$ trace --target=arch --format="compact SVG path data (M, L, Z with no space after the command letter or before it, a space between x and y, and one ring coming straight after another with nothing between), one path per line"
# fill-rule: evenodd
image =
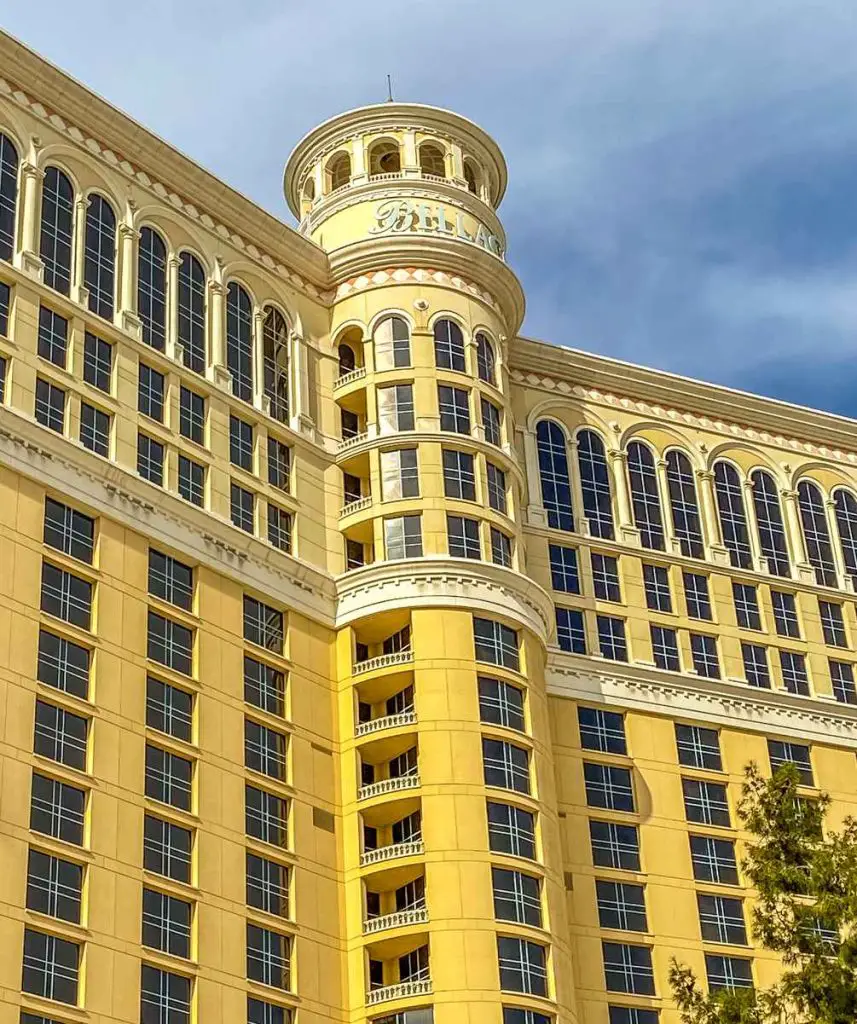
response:
M604 443L600 435L589 429L582 429L576 434L578 467L583 497L583 511L588 520L591 535L610 540L614 538L614 528L609 470Z
M747 569L752 568L753 561L745 510L742 481L733 463L720 459L714 465L714 478L719 520L724 543L729 553L731 563L734 567Z
M808 559L815 571L816 580L820 585L837 586L838 580L826 515L825 503L820 487L813 481L805 479L798 483L798 503L803 533Z
M374 367L378 371L411 366L410 341L410 325L403 317L394 314L387 315L376 324L373 331Z
M315 181L312 176L308 176L304 184L302 193L304 200L311 203L316 199L316 190Z
M373 142L369 149L369 177L384 174L397 173L401 171L401 156L399 142L389 139L384 139Z
M542 503L547 513L548 525L553 528L571 532L575 531L565 433L555 421L544 419L536 424L536 438L542 498Z
M629 443L626 450L631 499L635 525L640 532L641 543L643 547L655 550L665 550L665 538L662 519L660 494L655 460L651 448L638 440Z
M268 396L270 403L270 415L280 422L287 423L289 415L289 326L286 318L276 307L268 305L264 310L263 329L263 393Z
M758 467L750 474L759 548L762 556L767 559L769 571L778 576L787 578L791 576L791 569L785 530L777 485L771 473L764 469Z
M90 193L85 222L83 283L88 292L88 309L105 319L112 320L115 305L116 215L110 202L98 193Z
M851 491L843 487L837 487L833 493L834 509L843 561L846 572L857 586L857 499Z
M350 183L352 174L351 156L348 152L341 150L332 155L328 160L325 168L326 174L327 191L332 192Z
M444 151L437 143L425 142L420 145L418 153L420 169L422 174L442 178L446 178L446 160Z
M479 168L475 161L467 155L463 161L463 169L464 177L468 190L475 195L479 195L482 176Z
M338 344L339 374L342 376L356 369L357 364L355 352L351 345L347 341L343 341Z
M433 326L435 358L436 367L462 372L466 370L464 338L461 328L454 320L447 318L436 319Z
M673 531L679 542L682 554L688 557L704 559L704 545L693 469L689 457L683 450L673 448L666 453L666 471Z
M142 341L163 352L166 344L167 296L167 247L161 235L152 227L145 226L141 229L138 250L138 276L137 305L142 327Z
M65 295L69 295L72 269L74 197L74 188L68 175L57 167L52 165L45 168L42 191L40 234L40 257L44 264L43 280L46 285Z
M245 287L237 281L233 281L228 284L226 300L226 348L227 366L232 375L232 391L236 398L253 403L253 349L252 338L253 316L253 304L249 294Z
M10 138L0 131L0 259L11 261L15 250L15 237L19 160L18 151Z
M496 358L493 344L485 333L480 331L476 334L477 368L479 379L492 385L496 386Z
M178 342L181 346L183 363L186 367L197 373L204 374L206 367L205 339L206 335L206 272L200 260L191 252L185 250L180 253L180 260L178 272Z

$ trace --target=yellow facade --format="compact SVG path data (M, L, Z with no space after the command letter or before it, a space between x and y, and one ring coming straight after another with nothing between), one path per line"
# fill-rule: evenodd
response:
M745 764L802 763L808 792L829 791L833 826L857 805L854 582L857 572L857 460L854 422L520 337L524 301L497 213L507 181L502 153L483 131L456 113L395 102L344 113L309 133L288 158L283 187L300 230L284 226L7 36L0 37L0 733L0 1021L305 1024L678 1024L665 979L674 955L709 982L765 985L777 976L777 960L753 946L737 807Z

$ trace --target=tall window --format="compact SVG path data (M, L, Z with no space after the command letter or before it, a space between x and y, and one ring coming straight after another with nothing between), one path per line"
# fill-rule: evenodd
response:
M78 981L81 949L76 943L27 928L24 934L23 970L22 989L26 992L75 1006L78 1001Z
M689 557L704 558L704 547L693 472L690 462L685 454L675 449L667 453L667 478L674 533L680 544L682 554Z
M18 163L18 154L10 139L0 132L0 259L11 261L15 245L15 233Z
M227 366L232 375L234 395L244 401L252 402L253 394L252 314L252 303L246 290L237 283L233 282L228 285L226 304L226 346Z
M835 513L845 571L857 585L857 500L852 493L843 489L839 489L834 493Z
M548 525L553 528L569 531L574 531L574 522L565 438L562 430L555 422L544 420L537 424L536 432L539 466L543 504L547 513Z
M496 358L493 346L488 338L483 332L476 334L477 352L477 368L479 379L496 386Z
M409 384L400 384L387 387L380 387L377 392L379 426L382 434L408 430L413 430L415 425L414 410L413 385Z
M465 372L465 358L464 339L461 329L455 322L448 319L441 319L436 322L433 329L435 354L435 362L438 367L449 369L459 372Z
M182 348L184 365L195 372L204 373L205 365L206 299L205 295L206 283L205 272L199 261L190 252L182 252L180 259L178 278L178 341Z
M289 369L289 333L287 321L277 309L269 307L264 315L263 330L264 394L270 399L270 412L272 417L281 422L287 422L289 413L288 377Z
M714 476L720 523L725 545L729 553L732 566L749 569L752 565L752 553L750 548L741 481L737 472L731 464L721 461L715 464Z
M500 971L500 986L502 990L547 997L547 976L545 947L523 939L498 936L498 955Z
M396 316L390 316L379 323L376 327L373 335L374 349L374 364L376 370L384 370L411 366L409 326L403 318Z
M47 167L43 184L40 236L40 256L44 264L44 284L67 296L70 290L72 258L73 218L74 190L69 178L56 167Z
M438 385L438 401L440 417L440 429L467 435L471 433L469 402L469 392L463 389L440 385Z
M473 622L474 633L475 655L477 661L498 665L516 671L520 668L518 635L515 630L498 621L474 617Z
M438 146L428 143L426 143L419 147L419 161L421 173L426 175L430 175L442 178L446 176L445 157L443 151Z
M399 146L397 142L390 140L381 140L373 145L369 152L369 170L370 176L399 173L401 169L401 160Z
M329 185L328 190L333 191L348 184L351 178L351 159L348 153L340 150L329 159L326 168Z
M783 577L790 577L790 565L785 532L776 484L770 474L762 470L755 470L751 476L753 499L757 525L760 553L768 560L768 568L773 574Z
M583 430L577 436L578 462L583 498L583 510L589 522L590 531L593 536L612 540L614 536L614 528L608 466L603 442L597 434L589 430Z
M112 320L114 308L115 277L116 223L115 214L109 202L94 192L90 197L86 216L84 258L84 284L89 293L88 304L90 310L105 319Z
M163 351L165 347L166 335L166 311L167 307L166 292L166 247L162 238L156 231L148 227L143 227L141 231L138 252L138 311L142 324L142 340L153 348Z
M640 532L642 547L664 551L665 544L657 476L652 452L647 446L633 441L627 448L628 469L632 502L635 524Z
M837 577L826 517L825 503L818 485L803 479L798 486L798 497L801 520L808 558L815 571L817 582L822 585L837 586Z

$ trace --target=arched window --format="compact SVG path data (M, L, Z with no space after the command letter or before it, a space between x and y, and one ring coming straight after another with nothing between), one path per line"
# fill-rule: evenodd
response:
M836 586L838 581L826 516L824 499L818 486L804 479L798 486L798 499L803 533L809 561L815 570L817 582L822 585Z
M289 372L289 328L285 318L275 307L269 307L266 311L263 324L264 392L270 399L270 415L280 422L288 422L289 402L288 376Z
M843 489L838 489L834 496L836 519L845 570L857 585L857 500L851 492Z
M542 420L537 425L536 432L539 467L543 505L547 513L548 525L553 528L569 531L574 531L574 522L565 436L557 424L548 420Z
M376 370L385 370L393 368L407 367L411 366L409 330L409 326L403 318L396 316L390 316L381 321L375 328L373 337L374 347L374 365Z
M342 376L352 371L356 368L356 359L354 351L349 344L340 343L338 347L339 367L339 375Z
M469 158L465 158L463 165L464 177L469 191L476 195L479 195L479 176L476 167Z
M398 144L388 139L377 143L372 146L369 153L369 170L370 176L383 174L396 173L401 170L400 151Z
M657 475L654 459L651 450L645 445L636 441L629 444L627 450L627 458L631 497L635 524L640 533L642 546L650 549L665 550L665 543Z
M315 200L316 194L315 180L311 175L306 181L303 190L303 196L306 201L311 203Z
M246 290L235 282L228 285L226 304L226 344L227 366L232 375L232 393L238 398L252 403L253 395L252 308L252 303Z
M206 366L205 338L206 332L206 281L205 272L200 262L189 252L181 253L178 277L178 341L182 348L184 365L195 372L204 374Z
M731 565L741 568L752 568L752 552L750 547L741 480L735 468L729 463L721 461L714 466L715 488L721 529L725 546L729 552Z
M787 577L791 575L788 550L779 499L775 482L769 473L756 469L751 476L754 508L757 522L760 552L767 561L770 572L781 577Z
M44 284L67 296L70 290L72 259L74 189L69 178L55 166L46 168L43 184L40 236L40 256L44 264Z
M160 235L153 228L143 227L141 231L138 253L138 312L142 325L142 341L163 352L165 347L166 335L166 246Z
M17 151L9 138L0 132L0 259L11 261L15 246L15 230L18 181L18 167L19 163Z
M422 173L442 178L446 176L446 170L445 157L441 148L436 145L430 143L426 143L420 146L419 153L419 160L420 168Z
M682 553L687 557L704 558L704 547L693 471L689 460L683 452L673 449L666 455L667 477L673 528L676 537L679 541Z
M336 153L329 159L326 167L328 180L328 187L331 192L350 183L351 177L351 159L349 154L345 151L341 151Z
M496 362L494 350L491 342L485 334L481 332L476 335L477 349L477 363L478 375L480 379L492 385L496 385Z
M577 437L578 462L583 498L583 510L589 522L591 536L607 539L614 539L614 529L609 471L603 442L597 434L589 430L582 430Z
M460 372L465 372L465 354L463 334L459 326L454 321L447 319L441 319L435 322L433 330L436 366Z
M84 284L89 293L88 306L91 311L106 319L112 320L114 307L115 277L116 221L114 212L109 202L96 193L90 196L86 217L84 259Z

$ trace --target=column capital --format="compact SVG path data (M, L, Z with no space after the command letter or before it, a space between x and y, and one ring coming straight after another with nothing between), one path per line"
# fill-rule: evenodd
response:
M797 501L799 497L798 492L792 489L785 488L780 491L781 496L784 500L793 501Z
M168 266L171 270L178 270L181 266L182 261L180 256L176 254L171 254L168 258L167 262Z
M118 224L118 233L121 239L126 241L130 240L133 241L139 237L139 233L136 228L126 222Z
M610 448L607 452L608 458L615 462L620 462L624 463L627 462L627 453L625 450L617 448Z
M22 177L37 180L42 180L45 176L45 172L35 164L29 161L24 161L21 165L21 169Z
M208 289L213 295L224 296L226 292L226 286L221 282L210 278L207 285Z

